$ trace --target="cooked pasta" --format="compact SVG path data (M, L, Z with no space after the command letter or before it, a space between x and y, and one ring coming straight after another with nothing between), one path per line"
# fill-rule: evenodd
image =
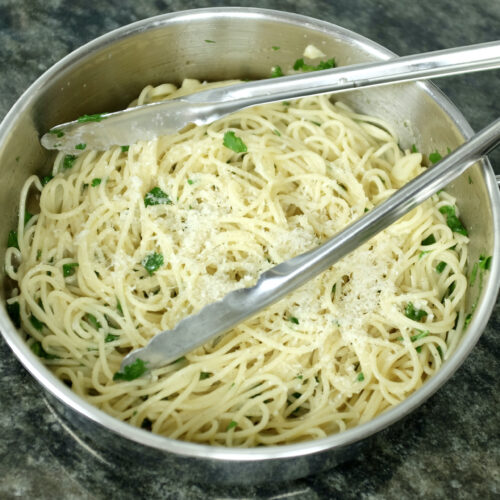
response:
M323 242L424 170L421 153L401 150L395 132L381 119L358 114L325 95L246 109L206 126L189 128L177 134L102 152L84 150L79 156L58 154L50 178L29 177L21 193L17 243L6 250L6 273L16 283L9 305L19 304L22 325L32 347L54 373L82 397L116 418L172 438L216 445L248 447L288 443L319 438L363 423L405 399L438 370L460 338L466 285L467 235L452 230L447 223L446 213L456 202L446 191L436 195L313 280L224 335L163 368L154 369L133 380L117 380L115 375L126 352L145 345L159 331L172 328L183 318L237 288L252 286L263 271ZM141 104L200 90L201 83L187 79L179 90L169 84L145 88L136 103ZM38 213L30 217L26 209L35 199Z

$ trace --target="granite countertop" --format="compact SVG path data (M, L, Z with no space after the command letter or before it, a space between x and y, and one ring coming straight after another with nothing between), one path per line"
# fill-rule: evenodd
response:
M451 380L436 394L401 424L383 431L355 460L314 476L290 482L247 487L189 482L189 470L176 482L166 479L159 470L145 481L141 470L127 471L105 462L68 432L47 406L41 390L0 337L0 498L82 499L127 498L292 498L296 499L341 498L497 498L500 494L500 435L498 422L500 365L499 361L500 300L483 335L472 353ZM191 8L225 5L248 6L293 11L332 22L365 35L399 54L408 54L500 39L500 2L488 0L451 1L378 0L371 2L360 0L257 0L251 1L109 0L105 2L84 0L0 0L0 119L4 116L20 95L41 73L62 57L82 44L114 28L154 15ZM500 115L500 97L498 71L439 80L439 85L455 103L476 131ZM491 157L496 173L500 173L500 153L497 149Z

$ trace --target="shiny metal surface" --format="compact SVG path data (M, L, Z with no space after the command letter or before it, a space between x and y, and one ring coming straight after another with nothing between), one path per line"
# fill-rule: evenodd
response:
M161 135L172 134L192 123L199 125L208 124L238 110L262 104L288 100L311 95L322 94L451 75L500 68L500 41L486 43L402 57L394 60L356 65L240 84L200 92L181 98L131 108L113 113L102 113L91 122L74 121L56 126L52 132L43 135L41 141L44 148L62 150L68 152L78 152L75 146L83 144L92 149L103 150L115 145L129 145L141 140L149 140Z
M38 137L53 125L71 120L74 116L123 109L147 83L157 84L164 81L180 82L185 77L213 80L236 78L251 79L268 76L272 65L285 67L301 56L306 45L314 44L342 65L389 59L395 55L374 42L332 24L293 14L255 9L218 8L169 14L132 24L101 37L70 54L46 72L19 99L0 126L0 209L4 219L0 229L0 241L6 241L8 232L17 220L18 193L30 174L46 174L54 156L41 147ZM493 258L489 273L485 277L476 312L460 344L438 373L401 404L361 426L319 440L267 448L231 449L182 442L162 437L119 421L92 406L74 393L51 373L27 346L23 332L17 331L6 314L4 299L0 308L0 329L18 359L46 390L51 402L78 434L97 448L108 450L118 460L151 464L156 470L172 472L189 467L194 480L252 483L296 478L331 467L349 457L372 435L404 417L436 391L461 365L482 333L495 302L500 280L500 259ZM444 153L447 147L454 149L473 133L471 128L450 101L433 85L419 82L339 94L341 100L360 111L383 117L398 131L402 148L414 144L426 155L437 149ZM476 262L481 253L498 256L500 252L500 196L491 166L484 159L473 166L447 188L458 200L461 217L471 236L470 263ZM477 297L470 291L467 297L467 308ZM272 50L273 44L282 47L278 52ZM206 39L216 40L215 44L204 43ZM3 288L1 299L9 292Z
M238 324L268 306L276 302L325 270L417 206L458 177L483 156L497 146L500 139L500 117L494 122L486 127L442 160L397 191L381 204L315 249L288 260L264 272L253 287L238 289L228 294L221 300L206 306L198 313L187 317L178 323L175 328L158 333L145 347L130 352L121 362L121 370L140 359L148 364L148 368L160 367L174 361L188 352L225 333Z

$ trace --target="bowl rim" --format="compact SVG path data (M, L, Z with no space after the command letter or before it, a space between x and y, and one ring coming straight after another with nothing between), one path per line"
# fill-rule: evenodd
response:
M304 456L354 444L382 430L406 416L423 403L448 380L461 365L483 332L495 304L500 282L500 259L492 259L488 280L473 318L456 349L436 374L402 402L369 421L342 432L318 439L290 444L250 448L232 448L181 441L155 434L114 418L86 401L71 390L50 371L29 348L7 315L4 303L0 309L0 329L4 338L16 356L35 379L39 383L58 400L77 413L104 428L128 440L159 450L182 456L202 459L241 462L286 458ZM332 23L293 13L270 9L235 7L216 7L180 11L151 17L123 26L98 37L71 52L44 72L19 98L0 124L0 149L18 117L40 95L53 77L92 53L133 35L189 20L215 17L220 18L248 18L264 21L276 21L290 25L303 26L314 31L337 36L361 47L368 54L381 59L388 59L397 55L381 45L352 31ZM419 85L428 96L438 103L465 138L469 138L474 132L458 109L439 89L429 82L419 82L412 85ZM486 187L493 209L493 249L500 249L500 196L493 170L486 157L480 163Z

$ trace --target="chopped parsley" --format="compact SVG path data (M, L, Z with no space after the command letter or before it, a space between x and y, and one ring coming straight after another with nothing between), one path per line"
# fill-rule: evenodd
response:
M114 341L118 339L121 336L109 333L105 338L105 343L113 342Z
M91 186L94 187L95 187L101 184L102 180L101 178L94 178L91 183Z
M46 359L58 359L58 356L51 354L46 352L39 341L37 341L30 345L31 350L38 356L38 357Z
M316 65L310 65L305 63L303 58L301 58L296 60L293 66L294 71L300 70L305 72L322 70L326 69L330 69L336 67L336 63L334 58L325 61L321 61Z
M59 138L63 137L65 135L63 131L59 129L50 129L48 133L55 135Z
M15 301L17 302L7 303L6 309L7 307L7 312L14 325L18 328L20 328L21 324L20 317L20 306L19 302Z
M213 40L207 39L203 40L207 43L217 43Z
M175 360L172 364L175 364L183 362L187 360L185 356L183 356Z
M117 297L117 303L116 307L121 316L124 316L123 310L120 302Z
M77 158L77 156L75 155L66 155L63 160L63 161L62 165L64 169L68 169L72 168Z
M469 184L473 184L473 182L469 174L468 178L468 182Z
M295 317L291 316L293 317L289 317L288 319L290 322L298 325L299 324L299 320Z
M86 147L86 143L80 143L75 146L75 149L80 150L84 150Z
M224 133L223 145L237 153L242 153L247 152L247 147L240 137L236 136L234 131L228 131Z
M284 76L281 67L278 65L276 65L271 68L271 78L280 77Z
M360 372L357 377L357 381L364 381L365 378L363 372Z
M278 46L273 46L270 48L275 51L280 50L280 47Z
M405 310L405 316L412 320L417 321L421 321L428 313L424 310L420 309L416 309L412 303L413 302L409 302L406 307Z
M24 225L26 225L33 216L29 211L25 210L24 219Z
M211 373L207 372L200 372L199 380L204 380L210 377L211 375Z
M123 152L124 153L129 151L129 147L131 146L127 145L124 145L122 146L121 147L121 152Z
M103 327L102 326L95 316L89 313L88 312L85 316L86 321L94 328L97 330L98 330Z
M44 325L44 323L37 319L34 315L30 315L30 316L29 320L33 327L39 331L41 331Z
M440 261L436 267L436 271L441 274L444 270L447 264L443 261Z
M74 262L72 263L63 264L62 268L63 270L63 275L64 277L68 277L73 275L75 271L75 267L78 267L80 263Z
M429 331L417 330L419 333L410 337L411 341L414 342L429 335L430 333Z
M277 136L281 136L281 134L279 130L275 129L273 130L273 134Z
M146 270L150 276L164 264L164 258L162 254L154 252L148 255L143 259L141 263Z
M436 163L443 159L442 158L441 154L436 150L436 151L429 154L429 159L432 164Z
M193 185L194 184L194 180L190 179L187 179L187 182L189 185Z
M455 207L450 205L440 206L439 210L442 214L446 216L446 221L449 228L454 232L456 232L465 236L468 236L468 232L460 220L456 215L455 211Z
M239 424L236 421L232 420L228 425L226 429L226 431L232 430L231 429L236 427Z
M411 152L414 153L418 153L418 150L415 144L412 144L411 148Z
M106 118L101 114L93 114L91 115L84 115L78 118L77 121L81 123L90 122L99 122Z
M13 230L11 230L8 235L8 239L7 246L9 247L13 247L19 249L18 238L18 236L17 231Z
M432 234L428 236L428 237L421 241L421 244L424 246L432 245L432 244L436 243L436 240L434 235Z
M124 368L123 372L116 372L113 377L113 380L121 380L130 381L140 377L147 371L147 362L145 362L139 358L132 363L128 365Z
M150 190L145 196L144 200L145 206L148 206L164 204L173 204L168 194L165 193L161 188L157 186Z
M43 176L41 179L41 183L43 187L54 178L53 177L52 175L46 175L48 176Z

